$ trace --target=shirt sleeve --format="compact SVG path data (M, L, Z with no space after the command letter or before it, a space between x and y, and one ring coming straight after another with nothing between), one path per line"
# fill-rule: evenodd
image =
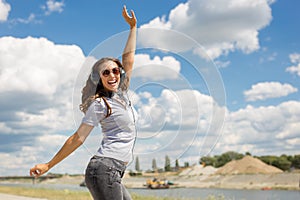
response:
M82 120L82 124L83 123L93 126L98 126L99 122L103 119L105 118L106 113L106 109L107 109L103 103L103 100L99 99L97 99L93 102L92 102L87 111L85 115Z

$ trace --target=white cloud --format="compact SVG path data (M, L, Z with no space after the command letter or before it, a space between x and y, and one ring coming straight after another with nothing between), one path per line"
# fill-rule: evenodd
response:
M49 15L54 12L59 12L60 14L63 10L64 5L65 7L64 2L64 1L59 2L54 0L49 0L45 3L47 4L41 8L44 10L45 10L45 15Z
M175 59L174 57L170 56L166 56L162 58L155 56L152 60L148 54L137 54L135 57L134 72L135 73L133 73L135 77L141 77L148 80L159 80L174 79L178 78L180 71L181 65L180 67L180 62Z
M217 135L207 135L211 140L204 141L205 136L204 134L211 125L211 119L213 110L212 99L208 96L202 94L197 91L187 90L180 90L178 91L164 91L156 98L146 92L139 95L141 99L145 98L149 99L149 103L145 103L139 106L139 111L142 125L149 126L140 129L137 134L141 139L136 144L135 153L139 156L140 160L146 161L155 158L162 161L166 154L173 160L179 157L181 161L193 156L197 158L203 153L207 153L212 146L212 141L217 141ZM296 101L288 101L275 106L268 106L254 107L249 105L244 108L233 112L227 111L225 123L223 129L223 134L221 139L217 144L213 152L217 154L229 151L235 151L243 153L248 151L255 155L268 154L279 155L283 153L294 154L298 151L297 143L299 136L300 102ZM156 118L147 122L147 114ZM194 100L197 99L200 106L198 110ZM199 129L195 132L197 123L199 123ZM172 113L173 119L167 117ZM154 107L162 110L159 113ZM182 126L175 126L179 122ZM176 108L173 113L171 108ZM192 99L190 95L195 95ZM177 119L185 119L182 121ZM173 117L179 115L180 117Z
M300 54L296 53L295 53L293 54L292 54L289 56L292 63L300 63Z
M252 106L248 106L235 112L228 113L227 120L224 127L224 133L222 139L217 148L219 152L224 152L224 146L231 147L226 150L231 150L240 152L244 152L248 151L256 155L259 154L281 154L284 152L293 154L297 152L297 144L293 141L297 141L300 136L299 130L300 110L300 102L296 101L281 102L278 106L264 106L256 108Z
M0 116L3 120L0 124L1 130L1 146L6 146L1 148L0 156L5 170L1 170L1 174L14 174L23 175L28 173L29 168L37 162L45 162L56 152L66 137L63 135L67 132L70 136L74 130L73 109L80 109L77 107L73 108L72 99L75 79L85 59L85 57L81 49L75 45L62 45L54 43L45 38L37 38L29 37L25 38L1 37L0 42L0 107L1 111ZM5 160L8 152L10 156L9 160Z
M5 0L0 0L0 22L8 21L7 20L8 16L11 9L10 3L9 5Z
M289 84L286 83L284 84L277 82L262 82L251 86L251 89L244 92L244 94L246 101L250 101L265 100L271 98L275 98L282 97L286 96L290 94L298 91L298 89Z
M79 73L80 67L84 60L84 56L80 48L74 45L63 45L55 44L45 38L35 38L29 37L25 38L3 37L0 40L0 93L3 98L1 98L1 107L2 113L7 119L3 125L6 129L4 130L10 130L7 134L25 134L43 133L51 131L65 130L69 130L73 128L73 115L72 94L74 86L75 74Z
M244 153L248 151L255 155L280 155L284 153L292 155L299 153L298 143L300 136L299 130L300 110L300 101L288 101L275 106L268 106L254 107L249 105L243 108L233 112L227 111L226 119L223 130L223 134L212 153L217 154L223 153L227 151L234 151ZM198 112L208 117L204 118L205 124L200 124L200 130L196 133L192 131L191 126L183 128L176 132L180 128L174 129L157 129L162 132L144 131L139 131L138 134L143 134L142 140L137 142L135 152L139 156L140 160L144 160L147 164L145 167L151 168L149 160L155 158L162 161L167 154L173 161L178 157L181 162L191 157L198 159L201 153L208 153L207 148L212 148L211 143L207 145L204 141L204 137L201 132L205 130L210 122L209 114L205 114L205 110L209 111L209 101L200 98L204 110ZM166 120L166 114L157 116L161 121ZM196 115L191 109L186 112L193 116ZM193 91L185 91L188 93L183 93L188 102L189 97L185 95ZM164 104L173 103L165 98ZM216 141L217 137L211 134L212 139ZM191 107L195 108L192 102L194 101L189 101ZM195 124L196 119L188 118ZM185 109L190 109L184 105L181 106ZM161 99L162 95L155 100ZM164 111L168 112L169 108ZM196 162L194 159L191 163ZM204 102L208 102L207 106ZM182 117L186 117L183 113ZM155 126L154 122L151 126ZM175 93L180 93L180 90Z
M294 73L298 75L299 77L300 75L300 54L296 53L290 55L290 60L294 65L287 68L286 69L287 72Z
M138 94L140 97L140 101L144 100L146 98L147 101L143 103L142 102L138 102L139 124L141 130L151 128L149 129L154 131L159 130L164 130L173 129L175 125L177 127L182 127L191 129L195 129L198 123L202 120L206 122L201 128L202 131L204 131L208 128L209 124L208 124L212 116L213 106L213 99L209 96L202 94L198 91L194 90L179 90L175 91L167 89L163 89L159 97L153 97L149 92Z
M223 113L225 108L218 108L212 97L201 93L196 90L174 90L164 89L157 98L147 92L139 93L140 100L137 104L137 108L139 115L138 126L138 138L134 152L143 159L147 158L152 159L153 157L158 158L168 155L173 159L180 157L186 150L193 146L193 155L199 155L200 147L205 148L203 151L207 151L211 149L213 145L218 139L220 132L216 131L216 127L222 126L223 120L217 121L213 118L218 118L214 115L220 115L222 111ZM197 144L196 139L201 136L201 141ZM204 137L208 135L208 139ZM205 140L205 144L202 144ZM195 145L202 143L197 146Z
M202 0L190 0L186 3L180 4L172 10L170 11L169 16L157 17L148 23L141 26L140 34L142 35L140 43L147 46L151 43L157 47L162 47L168 49L175 49L184 51L188 49L195 48L190 44L186 44L178 38L178 35L173 35L167 32L160 34L153 34L153 31L146 31L146 28L172 29L179 32L184 33L191 37L204 46L208 55L213 58L216 58L222 55L225 55L231 51L240 50L247 54L260 49L258 35L260 30L269 24L272 18L270 5L274 1L260 0L234 0L224 1L212 0L208 1ZM204 57L202 50L193 50Z
M36 15L32 13L27 17L29 18L18 18L10 20L10 23L15 24L20 23L25 24L34 23L38 24L42 23L42 21L37 19L36 20Z
M155 158L160 166L164 162L164 158L167 154L173 162L176 158L180 158L188 149L192 148L192 155L197 157L199 154L200 148L206 134L210 135L209 130L212 126L215 126L212 119L214 114L220 114L216 110L217 105L215 105L212 97L201 93L196 90L191 90L187 89L179 90L163 89L157 98L148 92L142 92L135 95L139 96L136 106L139 116L137 127L138 127L138 138L135 147L134 152L143 163L142 164L143 169L151 168L149 161ZM204 145L206 147L210 149L212 144L208 140L208 144ZM199 136L203 139L199 142L196 141ZM214 142L217 140L217 136L213 135Z
M80 48L74 45L57 45L45 38L36 38L28 37L23 39L11 37L2 37L0 40L1 51L0 58L0 92L33 92L44 95L53 95L62 86L70 83L71 80L74 80L74 74L69 72L79 71L79 68L83 61L84 57Z
M230 61L223 61L225 62L221 61L217 60L218 61L215 61L216 66L218 66L218 68L224 68L228 67L231 63Z

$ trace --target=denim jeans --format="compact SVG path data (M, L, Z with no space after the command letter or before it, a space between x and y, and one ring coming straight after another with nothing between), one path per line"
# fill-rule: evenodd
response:
M112 158L95 156L91 158L91 159L87 167L85 177L85 181L88 188L94 200L131 200L131 196L127 190L121 182L126 166L123 162Z

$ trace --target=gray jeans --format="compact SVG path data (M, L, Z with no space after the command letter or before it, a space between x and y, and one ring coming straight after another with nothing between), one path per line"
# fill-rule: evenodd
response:
M85 181L88 188L94 199L95 200L131 200L131 196L127 190L121 182L121 177L122 179L126 166L123 162L112 158L95 156L91 158L91 159L87 167L85 175Z

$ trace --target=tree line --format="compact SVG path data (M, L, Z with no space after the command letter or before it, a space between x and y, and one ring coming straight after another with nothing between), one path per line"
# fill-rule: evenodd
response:
M289 171L295 169L300 169L300 154L296 155L288 155L284 154L279 156L270 155L260 156L252 156L269 165L276 167L284 171ZM243 158L243 157L248 155L251 156L251 155L248 151L244 154L232 151L228 151L220 155L208 156L204 156L199 159L199 164L206 166L212 166L216 168L222 167L229 162L233 160L238 160ZM175 163L172 167L170 158L167 154L165 157L165 163L163 168L158 168L155 157L152 160L152 169L147 171L152 172L162 172L177 171L181 168L189 167L189 163L185 161L183 166L179 166L179 160L176 158ZM142 171L140 167L140 162L138 157L136 157L135 162L135 169L138 173Z
M165 163L163 168L159 167L158 166L155 158L152 159L152 165L151 170L146 170L149 172L164 172L177 171L181 168L189 167L189 163L188 162L184 162L184 165L182 166L179 165L179 160L177 159L176 158L174 166L171 165L171 160L167 154L165 157ZM135 159L135 168L136 172L130 172L135 175L139 175L142 170L141 171L139 158L138 155Z
M300 154L298 155L286 155L284 154L280 156L269 155L263 156L253 156L253 157L257 158L267 164L278 168L284 171L287 171L295 169L300 169ZM212 166L217 168L223 166L227 163L233 160L237 160L241 159L245 156L248 155L252 156L248 151L244 154L238 153L233 151L229 151L220 155L211 156L207 156L201 157L199 163L204 165L207 166Z

